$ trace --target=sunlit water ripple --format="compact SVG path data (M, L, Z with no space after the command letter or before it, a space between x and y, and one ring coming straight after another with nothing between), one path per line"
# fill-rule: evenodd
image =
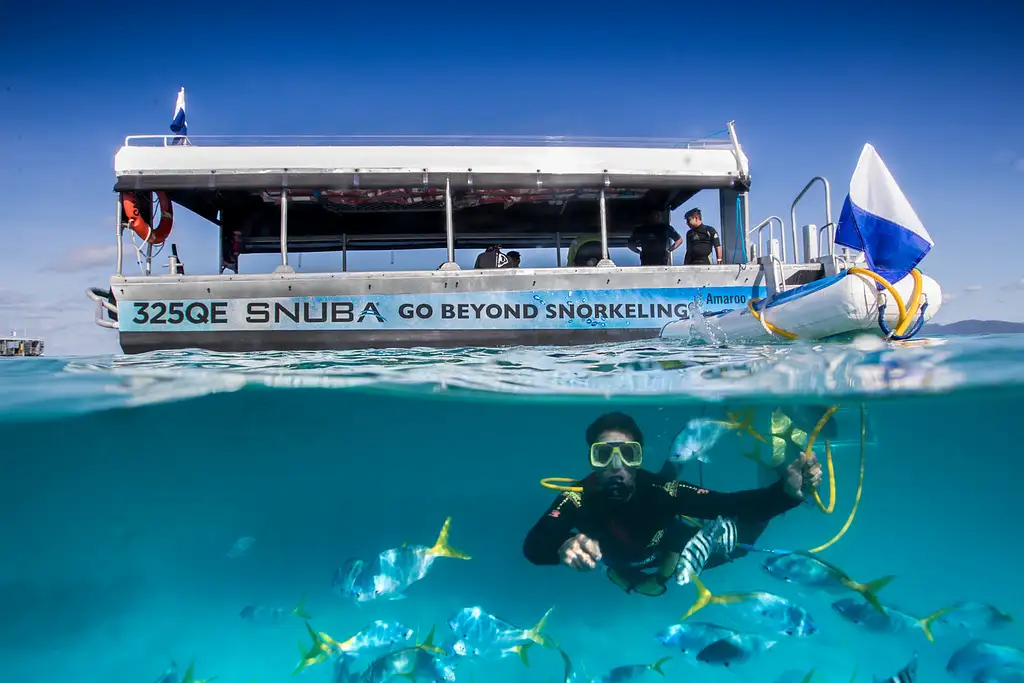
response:
M405 349L315 352L216 353L203 351L170 351L130 356L24 359L5 359L0 365L0 419L82 412L174 400L246 388L321 388L395 392L429 392L441 397L485 392L489 399L540 400L571 396L575 400L676 401L764 400L929 394L988 388L1008 389L1024 383L1024 335L923 338L913 343L888 345L873 337L846 343L713 347L658 340L578 347L513 347L502 349Z

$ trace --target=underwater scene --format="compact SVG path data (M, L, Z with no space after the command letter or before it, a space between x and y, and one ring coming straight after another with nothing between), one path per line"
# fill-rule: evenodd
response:
M1024 683L1020 531L1024 513L1018 413L1024 402L1024 337L928 338L891 346L876 340L731 348L648 342L574 348L235 354L172 352L119 357L14 359L0 364L0 410L2 542L0 566L0 681L26 683L237 683L427 681L525 682L658 681Z

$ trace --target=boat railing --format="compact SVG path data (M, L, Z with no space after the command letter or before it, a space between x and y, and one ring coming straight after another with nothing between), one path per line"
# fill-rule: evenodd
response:
M772 215L762 221L748 231L747 235L750 246L751 254L751 260L753 261L767 254L769 247L762 244L766 232L769 241L775 239L774 224L777 222L779 226L779 234L781 238L782 260L786 262L786 251L785 228L784 222L780 217Z
M832 219L832 215L830 185L827 179L821 176L814 176L804 187L794 200L791 206L791 231L794 247L795 248L797 244L797 220L796 207L815 183L820 182L824 188L825 225L823 227L831 229L828 244L830 245L834 243L834 225Z
M820 257L833 255L834 250L835 230L835 226L830 223L818 228L817 235L818 251L817 256ZM822 241L822 233L826 233L826 240ZM826 247L827 250L823 252L821 247Z
M693 138L604 137L538 136L396 135L217 135L187 136L158 134L154 135L130 135L125 138L124 147L182 147L192 146L215 147L339 146L458 146L509 147L603 147L661 149L734 149L736 144L731 138Z
M117 309L110 300L110 291L95 287L91 287L86 290L87 297L96 303L94 321L98 326L114 329L118 329L118 322L116 321ZM108 319L104 314L104 310L111 312L115 320Z

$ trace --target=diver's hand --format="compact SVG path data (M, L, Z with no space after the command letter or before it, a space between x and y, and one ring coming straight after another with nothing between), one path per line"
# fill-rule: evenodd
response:
M601 560L601 552L597 542L582 534L578 534L568 540L559 548L559 557L563 563L581 571L587 571L596 567L596 563Z
M801 453L800 457L789 464L783 474L784 488L789 495L799 500L803 500L807 491L815 489L820 485L822 478L822 469L814 454Z

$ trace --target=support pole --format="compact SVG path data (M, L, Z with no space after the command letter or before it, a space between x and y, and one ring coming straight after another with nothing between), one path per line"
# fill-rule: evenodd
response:
M603 187L600 192L599 202L600 210L600 232L602 251L602 258L597 265L599 267L615 267L609 256L607 218L606 193Z
M116 247L116 256L117 260L116 267L116 276L123 276L123 206L122 193L118 192L117 197L116 222L116 234L117 238Z
M441 267L440 270L461 270L455 260L454 233L452 198L451 183L450 176L446 177L445 192L445 210L446 232L447 260Z
M342 235L342 272L347 272L347 233Z
M561 252L561 232L557 231L555 236L556 248L556 267L562 267Z
M282 262L280 266L275 269L274 273L292 273L295 271L289 266L287 245L288 235L288 189L282 189L281 198L280 230L281 252Z

